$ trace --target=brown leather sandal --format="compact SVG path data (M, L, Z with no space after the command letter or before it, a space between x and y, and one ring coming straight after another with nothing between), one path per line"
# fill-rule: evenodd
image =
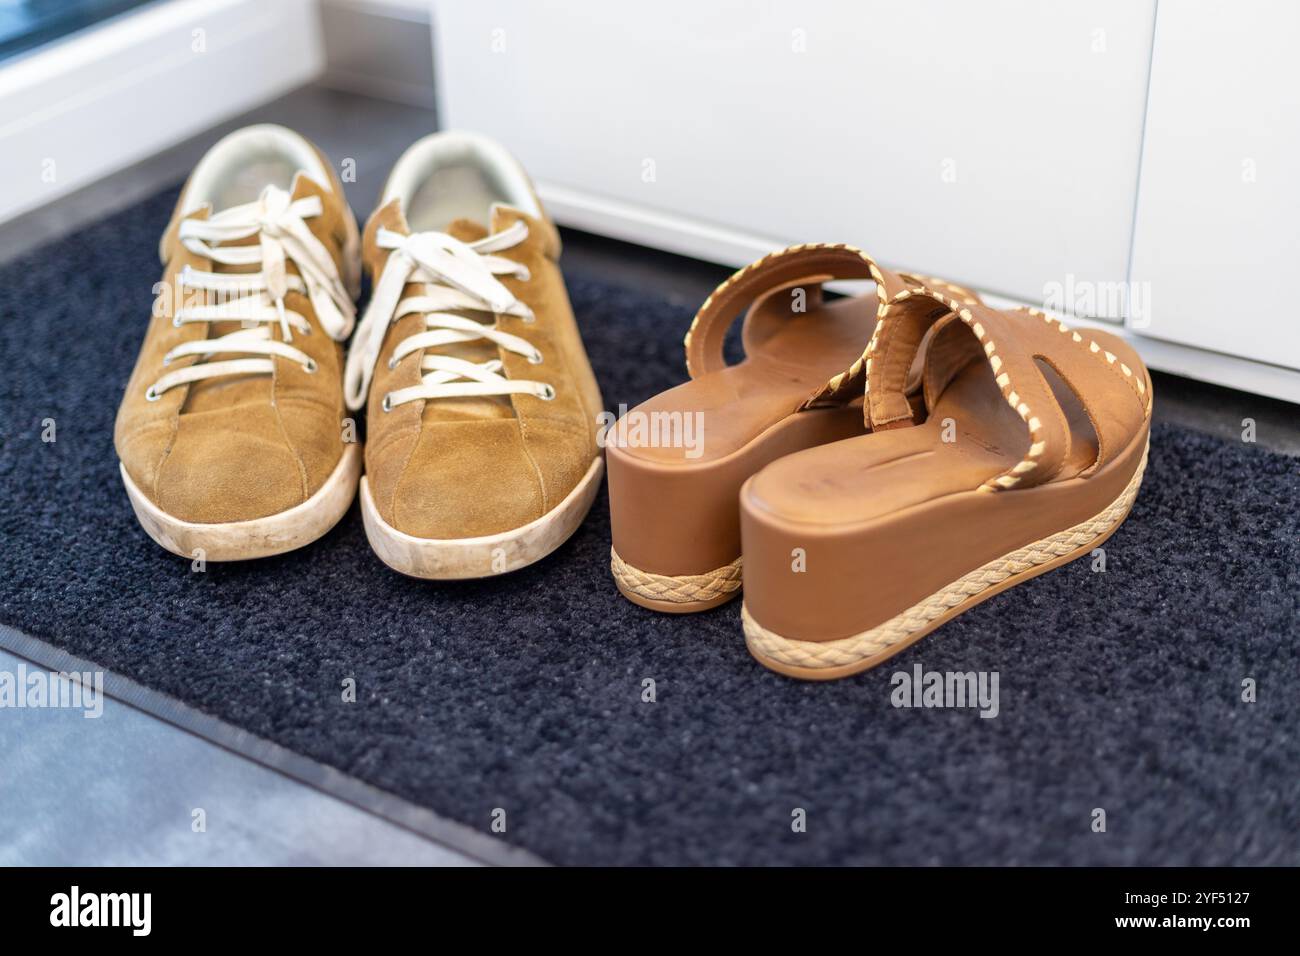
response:
M606 437L613 544L611 569L619 590L633 602L658 611L693 613L734 598L741 585L740 533L736 502L741 484L758 469L783 455L863 433L862 392L865 347L874 331L881 291L885 298L929 282L968 303L979 301L973 292L937 279L889 272L860 250L846 245L808 244L770 254L731 276L701 305L684 342L690 380L655 397L623 416ZM825 301L820 284L831 279L870 279L877 283L877 294ZM723 339L740 309L748 308L742 329L746 358L736 366L725 365Z
M1144 365L1127 343L1105 332L1071 329L1035 309L1001 312L930 290L904 290L884 310L867 355L867 413L874 433L799 452L765 467L741 489L745 603L742 615L749 650L763 665L805 680L837 678L872 668L985 598L1092 551L1115 530L1132 506L1145 466L1152 405L1152 387ZM923 340L925 423L913 427L904 381Z

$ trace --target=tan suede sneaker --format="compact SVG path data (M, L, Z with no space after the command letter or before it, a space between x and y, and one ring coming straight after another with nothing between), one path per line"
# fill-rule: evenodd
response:
M140 523L155 541L175 554L215 561L262 557L298 548L325 534L345 513L354 496L362 455L350 422L344 422L341 343L351 333L360 268L358 228L327 159L303 137L281 126L259 125L237 131L219 141L199 163L186 184L159 248L165 268L146 337L116 420L115 443L127 492Z
M576 530L596 496L604 463L595 437L602 400L575 323L557 262L561 244L523 169L500 145L479 136L447 131L418 141L397 162L364 236L364 261L374 280L373 297L352 344L346 371L347 403L356 410L368 401L366 475L361 482L362 512L370 544L390 567L415 577L443 579L484 577L525 566L552 552Z

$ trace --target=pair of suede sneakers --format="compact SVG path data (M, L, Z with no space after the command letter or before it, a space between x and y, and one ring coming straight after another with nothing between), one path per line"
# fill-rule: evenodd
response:
M1104 332L1076 330L1034 310L996 311L967 289L930 277L888 271L851 246L816 244L781 250L735 273L704 302L686 338L688 381L629 412L600 440L601 401L558 270L559 239L522 168L497 143L464 133L440 133L417 142L398 162L361 237L330 165L310 143L282 127L258 126L233 133L208 152L186 184L160 249L166 268L146 340L119 413L115 439L130 500L146 531L168 551L215 561L259 557L298 548L327 532L350 506L362 468L353 412L368 411L362 510L368 540L385 563L406 574L431 579L477 578L513 570L543 558L576 531L596 495L607 450L615 580L625 597L660 612L704 611L746 591L742 619L749 649L762 664L790 676L829 680L876 665L982 599L1096 548L1128 514L1145 466L1152 393L1146 369L1125 342ZM828 300L821 285L834 278L871 280L875 294ZM344 361L363 261L375 290ZM745 360L731 367L722 359L726 331L743 309ZM685 421L698 422L694 442L673 441Z
M525 566L553 550L577 528L598 491L603 465L595 428L603 402L579 336L557 264L561 243L524 170L501 146L483 137L457 132L430 135L410 147L390 172L378 207L361 235L332 166L312 143L282 126L258 125L231 133L204 155L184 187L159 249L165 268L146 337L116 420L115 439L123 480L138 520L155 541L173 553L218 562L280 554L315 541L344 516L359 488L367 538L383 562L408 575L433 579L484 577ZM363 267L372 279L372 299L359 323L354 311ZM358 418L365 411L364 477Z

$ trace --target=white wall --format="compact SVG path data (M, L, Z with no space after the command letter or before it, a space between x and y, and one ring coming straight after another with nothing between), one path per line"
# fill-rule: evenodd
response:
M154 154L220 122L314 79L324 67L316 0L179 0L143 9L98 28L41 49L0 69L0 223Z
M559 7L516 0L434 4L443 121L497 133L521 155L559 216L577 225L591 209L615 200L634 221L673 219L678 249L699 254L709 245L691 242L719 226L733 234L728 259L744 262L775 244L814 240L853 241L893 265L931 272L1020 298L1040 301L1049 280L1122 280L1127 271L1154 8L1153 1L1031 2L936 0L903 3L782 0L767 3L666 0L648 8L590 0L574 0Z
M1160 7L1135 237L1133 278L1150 286L1152 309L1145 335L1300 370L1300 310L1293 302L1300 269L1300 66L1296 48L1300 35L1300 4L1263 0L1237 0L1229 5L1206 0L1185 0Z
M793 241L842 241L860 245L887 264L962 281L1001 303L1043 303L1082 322L1115 322L1152 367L1300 403L1300 320L1279 307L1300 257L1300 178L1289 171L1300 148L1300 6L1286 0L1052 0L766 0L664 0L650 7L586 0L544 5L523 0L434 0L435 60L443 125L479 128L504 140L529 167L552 214L563 224L736 266Z

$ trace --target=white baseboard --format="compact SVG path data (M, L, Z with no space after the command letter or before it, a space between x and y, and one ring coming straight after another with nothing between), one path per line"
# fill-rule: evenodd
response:
M0 223L170 147L233 116L317 78L324 67L317 0L178 0L144 8L0 67Z
M749 234L680 216L541 182L537 189L549 212L561 225L699 259L738 268L775 249L798 242L817 241L817 237L787 237L783 239ZM1151 338L1116 323L1065 315L1074 324L1099 328L1121 336L1135 348L1150 368L1225 387L1300 404L1300 371L1294 370ZM1031 303L982 292L989 304L1002 308L1030 305L1041 309L1042 303ZM850 291L853 285L830 283L831 290ZM900 264L916 268L917 264Z
M679 216L538 181L537 190L550 215L564 226L733 267L739 267L790 243L709 224Z

